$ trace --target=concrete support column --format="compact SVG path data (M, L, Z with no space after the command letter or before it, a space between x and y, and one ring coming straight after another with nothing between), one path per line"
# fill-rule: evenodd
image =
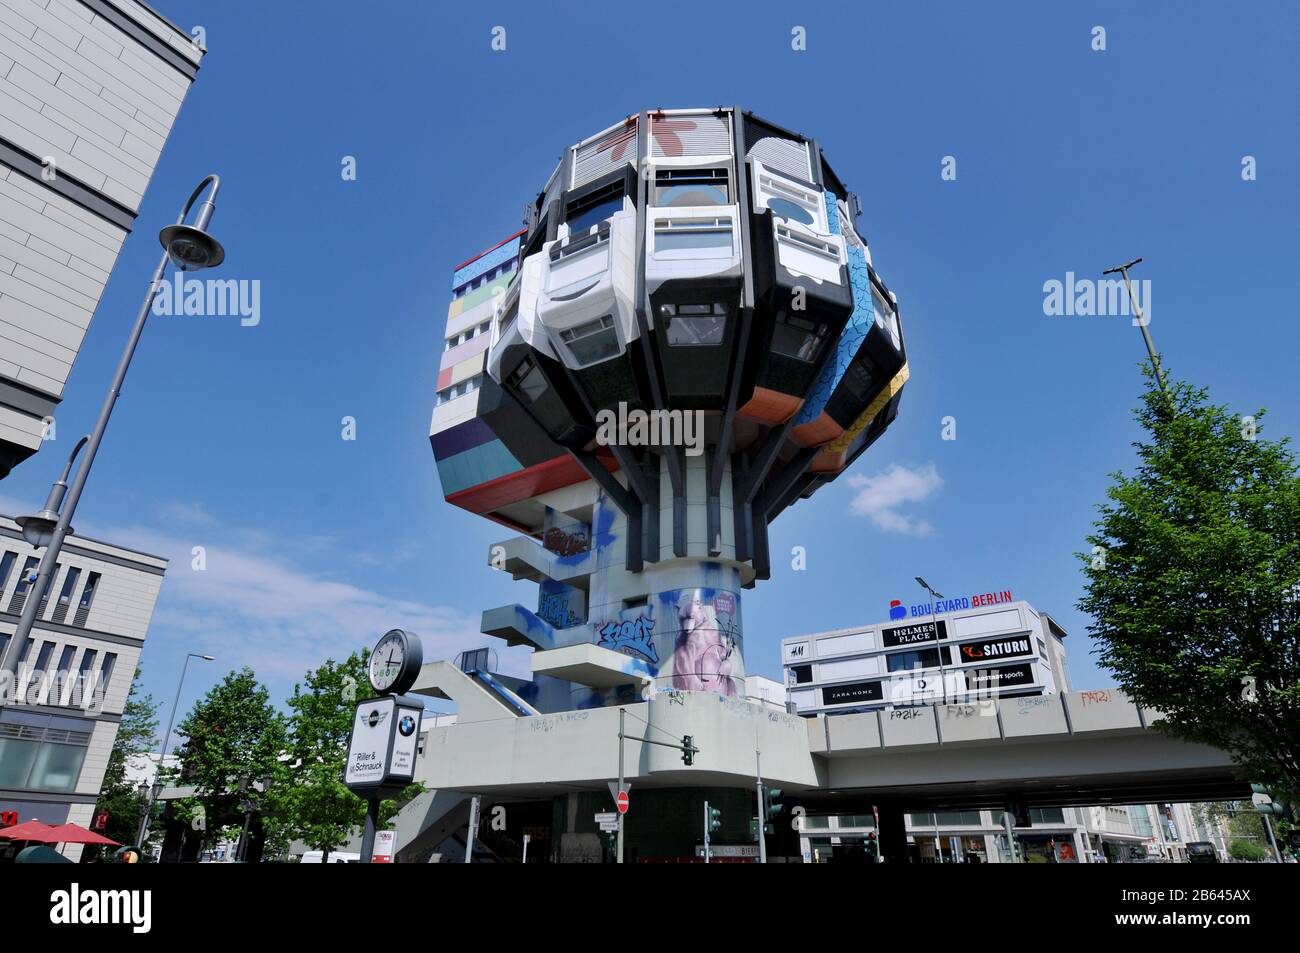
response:
M906 813L900 803L882 803L877 805L879 816L878 838L881 852L887 864L904 864L908 863L906 820Z

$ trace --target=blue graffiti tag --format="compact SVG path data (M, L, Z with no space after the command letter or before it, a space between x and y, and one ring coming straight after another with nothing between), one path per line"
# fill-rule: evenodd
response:
M653 664L658 664L658 654L653 642L654 619L643 616L632 620L609 622L600 627L598 644L626 654L638 654Z

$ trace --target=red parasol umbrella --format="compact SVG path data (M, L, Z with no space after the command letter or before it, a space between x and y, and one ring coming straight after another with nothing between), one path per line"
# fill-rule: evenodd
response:
M120 846L120 843L89 830L74 823L67 823L48 828L44 841L71 844L91 844Z
M18 841L34 841L50 843L58 842L59 838L52 838L48 835L56 828L35 820L30 820L14 826L0 829L0 838Z

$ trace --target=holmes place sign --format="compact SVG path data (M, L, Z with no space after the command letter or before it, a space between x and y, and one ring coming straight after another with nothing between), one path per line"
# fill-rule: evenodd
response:
M887 648L927 643L936 641L936 624L938 639L947 639L946 625L944 621L919 623L910 625L882 629L882 646Z

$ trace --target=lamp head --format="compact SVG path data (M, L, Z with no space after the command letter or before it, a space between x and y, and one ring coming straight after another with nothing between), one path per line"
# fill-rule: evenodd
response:
M208 233L197 227L181 224L174 224L163 228L160 233L160 242L177 268L183 271L192 271L219 265L225 259L224 247Z
M48 508L32 515L17 517L15 521L19 524L24 538L29 544L36 548L45 548L51 540L59 518L58 514Z

